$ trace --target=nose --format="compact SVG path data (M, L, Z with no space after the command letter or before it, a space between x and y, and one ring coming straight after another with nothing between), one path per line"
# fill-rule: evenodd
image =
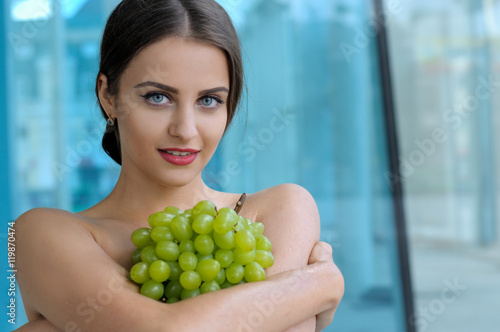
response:
M189 141L198 135L196 123L195 111L192 107L186 106L181 106L173 111L168 129L168 133L172 136L177 138L183 141Z

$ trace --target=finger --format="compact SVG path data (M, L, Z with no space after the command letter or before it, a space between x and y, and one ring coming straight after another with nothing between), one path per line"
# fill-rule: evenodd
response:
M311 264L315 263L319 261L331 261L333 260L332 255L332 247L327 243L322 241L318 241L314 246L311 252L309 259L309 264Z

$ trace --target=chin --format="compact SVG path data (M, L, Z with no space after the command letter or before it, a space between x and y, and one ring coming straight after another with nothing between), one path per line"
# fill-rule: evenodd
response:
M140 177L144 176L155 182L163 187L183 187L193 182L200 176L202 168L201 165L192 164L187 166L171 166L169 165L165 166L165 161L161 160L161 164L152 163L149 165L142 163L136 166L136 171L143 174Z
M176 178L178 179L174 179L162 180L161 183L164 187L171 187L180 188L185 186L189 184L192 181L180 179Z
M182 187L188 185L196 179L196 175L193 171L187 170L170 170L165 172L157 178L159 183L166 187Z

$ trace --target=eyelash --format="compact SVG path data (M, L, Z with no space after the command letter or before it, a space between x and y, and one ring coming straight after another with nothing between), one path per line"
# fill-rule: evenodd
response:
M159 95L164 97L171 101L171 99L167 94L158 92L151 92L140 96L147 102L155 107L160 107L164 104L158 104L151 102L151 98ZM225 101L218 97L213 95L206 95L208 96L203 96L198 99L198 100L202 100L204 98L210 98L216 101L217 102L217 106L213 107L203 107L205 108L214 110L219 108L221 105L225 104Z
M152 97L160 95L168 99L169 100L171 100L171 98L167 95L163 93L154 92L150 92L140 96L145 100L145 101L154 106L157 107L161 106L161 104L157 104L152 102L151 99Z

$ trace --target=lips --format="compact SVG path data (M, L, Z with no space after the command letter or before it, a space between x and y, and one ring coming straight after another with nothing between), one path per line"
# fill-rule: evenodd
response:
M187 148L188 149L176 148L167 148L165 149L160 149L158 150L163 159L170 163L174 165L181 166L188 165L195 161L197 157L200 150L193 149Z

